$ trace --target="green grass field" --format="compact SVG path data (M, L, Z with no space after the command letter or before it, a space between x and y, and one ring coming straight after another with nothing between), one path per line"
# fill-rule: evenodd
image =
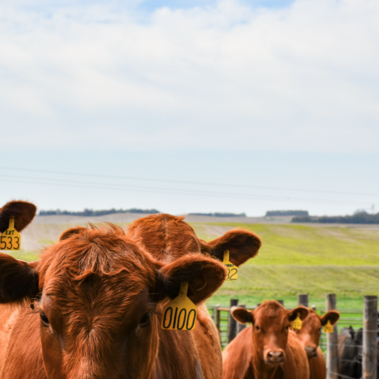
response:
M338 297L338 307L346 309L362 309L363 295L379 295L379 229L320 226L309 226L290 224L207 224L191 223L199 237L205 240L211 240L235 226L256 232L262 238L263 244L257 257L252 259L240 268L238 281L225 282L218 292L208 300L208 304L228 305L231 297L236 298L250 307L267 299L283 299L286 306L295 306L298 293L309 293L311 304L323 309L327 293L336 293ZM38 241L45 246L57 240L60 233L72 225L38 225ZM39 253L35 251L22 251L10 253L17 258L29 261L38 260ZM119 224L126 229L128 224Z
M240 268L238 280L234 282L225 282L218 292L208 301L209 305L219 304L227 305L231 297L239 299L240 303L252 306L266 299L283 299L288 307L296 305L298 293L309 293L310 305L315 305L319 308L324 308L326 294L331 293L337 294L339 308L348 309L362 309L364 295L379 295L379 230L341 227L319 227L298 225L258 224L229 224L229 226L239 227L256 232L261 237L263 242L262 247L257 257L251 260ZM209 240L218 236L207 234L207 227L203 225L192 224L201 239ZM213 224L221 227L226 224Z

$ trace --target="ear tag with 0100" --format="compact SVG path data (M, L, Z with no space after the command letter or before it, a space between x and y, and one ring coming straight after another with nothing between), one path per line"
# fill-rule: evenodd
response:
M237 280L238 276L238 268L234 264L230 262L229 257L229 250L225 250L224 253L223 261L222 263L226 266L228 270L228 274L225 280L229 281L233 280Z
M0 236L0 250L20 250L21 244L21 237L20 233L17 232L14 227L14 218L15 217L11 216L9 221L9 225L8 229L3 232Z
M292 328L296 330L301 330L302 326L302 320L300 318L300 314L298 313L297 317L292 323Z
M328 320L326 325L324 326L323 331L326 333L333 333L334 329L333 325L331 325L330 320Z
M196 324L197 312L197 308L195 304L187 297L188 287L188 282L182 282L180 286L179 295L165 306L163 310L163 315L161 324L161 328L167 330L187 330L189 331L194 329Z

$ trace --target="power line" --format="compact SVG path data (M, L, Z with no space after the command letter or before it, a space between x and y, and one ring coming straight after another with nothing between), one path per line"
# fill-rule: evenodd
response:
M311 199L261 195L243 194L219 192L211 192L186 190L167 188L155 188L115 184L90 182L72 181L56 179L36 178L24 178L11 175L2 175L0 180L6 183L9 182L58 186L107 190L117 190L129 192L143 192L165 194L170 194L191 196L220 197L232 199L236 199L249 200L253 199L279 201L288 201L321 204L346 205L352 205L354 204L351 202L325 199ZM353 203L356 205L359 203ZM5 178L6 180L1 180Z
M0 169L7 170L16 171L37 172L54 174L63 175L72 175L86 177L92 177L107 178L142 181L169 183L183 184L200 185L223 187L245 188L284 191L308 192L311 193L324 193L340 195L374 196L379 196L379 193L362 193L338 191L322 190L301 189L291 188L272 187L243 185L239 184L217 183L202 182L186 181L170 180L150 178L132 177L114 175L94 174L82 173L74 172L56 171L48 170L32 169L8 167L0 166Z

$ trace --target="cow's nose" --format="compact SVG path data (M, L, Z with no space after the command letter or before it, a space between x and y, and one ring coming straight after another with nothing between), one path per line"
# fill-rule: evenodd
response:
M277 350L275 351L269 351L267 355L267 360L271 363L273 363L278 364L283 362L284 360L284 355L282 350Z
M317 355L317 347L310 347L306 346L305 349L306 353L309 358L316 357Z

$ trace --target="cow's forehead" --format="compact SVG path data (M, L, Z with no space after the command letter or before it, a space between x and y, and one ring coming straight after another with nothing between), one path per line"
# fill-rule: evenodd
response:
M255 310L254 314L254 318L257 323L268 325L277 325L283 323L287 318L287 312L284 307L275 301L266 301Z
M320 328L321 326L321 321L319 316L314 310L310 309L309 310L308 316L303 320L302 330L309 329L315 330Z
M110 228L89 228L47 249L41 258L40 273L40 287L45 289L51 295L64 291L75 290L80 294L80 288L84 286L91 288L91 285L99 288L115 286L133 288L133 292L140 290L145 286L154 283L155 279L154 263L147 254L125 238L122 228L112 227Z
M181 256L185 252L195 253L201 251L200 243L193 229L190 225L183 221L184 217L173 216L168 214L160 214L158 215L151 215L137 220L130 225L127 230L127 235L136 240L157 258L161 260L166 260L170 261L173 257Z

